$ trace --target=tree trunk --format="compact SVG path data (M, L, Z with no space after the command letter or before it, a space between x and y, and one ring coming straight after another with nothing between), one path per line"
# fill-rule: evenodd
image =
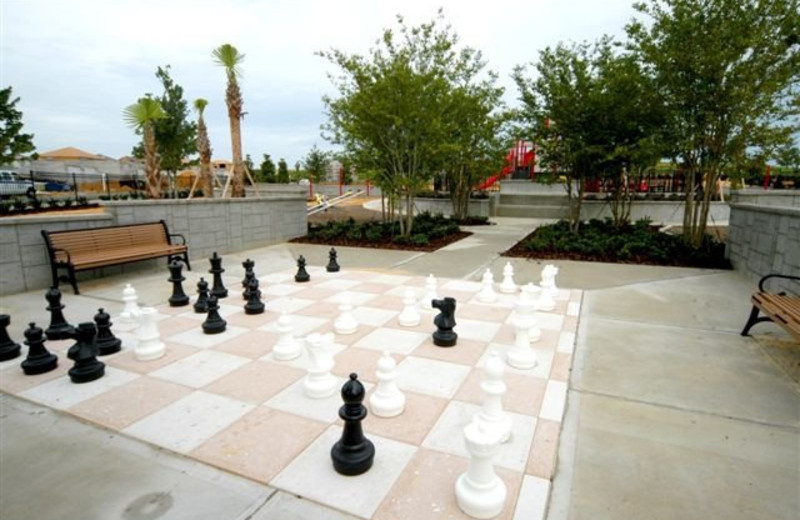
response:
M157 143L155 138L155 134L152 123L146 123L144 127L145 155L145 169L147 184L147 189L151 198L160 198L161 194L160 186L161 182L160 175L160 159L157 149Z
M244 179L244 165L242 156L241 133L241 119L231 117L230 122L232 144L233 166L233 175L231 181L231 196L237 198L241 198L245 197Z

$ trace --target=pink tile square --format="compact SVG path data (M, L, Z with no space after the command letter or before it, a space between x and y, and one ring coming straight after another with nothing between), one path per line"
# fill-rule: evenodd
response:
M73 363L62 354L60 355L51 349L47 348L54 354L58 355L58 363L55 369L47 373L35 375L26 375L19 364L26 359L25 347L23 347L24 354L13 360L19 365L16 367L10 367L0 371L0 391L6 392L10 394L16 394L57 378L66 374Z
M345 378L354 372L358 374L360 380L371 382L376 382L376 372L378 359L382 356L382 352L370 349L364 349L356 347L349 347L335 355L335 365L332 371L335 375ZM395 361L399 363L404 357L398 354L392 354Z
M572 359L570 354L560 352L556 352L554 356L551 371L550 378L555 380L567 382L571 371L571 363Z
M432 336L411 352L412 355L431 359L435 359L448 362L471 366L475 366L483 355L487 347L487 343L475 340L458 338L456 346L450 347L441 347L434 345Z
M536 416L540 410L546 387L546 380L534 377L507 372L503 376L503 380L506 385L507 390L502 400L504 410L511 412L527 415ZM484 378L483 369L475 368L471 372L460 388L454 399L480 405L483 399L480 385Z
M421 444L445 408L447 403L445 399L412 392L404 392L406 399L406 404L404 412L393 418L379 417L369 412L363 424L365 432L374 434L415 445ZM374 391L374 387L363 403L369 408L369 397Z
M264 313L253 315L249 315L243 312L232 315L224 318L228 325L232 326L250 328L256 328L267 324L275 320L279 317L279 313L265 309ZM242 299L242 308L245 303Z
M532 446L526 469L526 473L550 480L554 475L557 458L558 445L561 423L544 419L540 419L537 424Z
M213 350L216 350L253 359L257 359L270 352L279 339L279 334L275 332L271 332L260 330L252 330L213 347Z
M101 358L105 362L110 366L142 374L146 374L159 369L174 362L196 353L201 350L193 347L176 343L168 343L166 346L166 352L164 356L158 359L149 361L141 361L136 358L132 349L127 349L115 354Z
M220 378L203 388L207 392L214 393L252 404L260 404L267 400L305 375L305 371L297 368L260 361L254 361L239 368Z

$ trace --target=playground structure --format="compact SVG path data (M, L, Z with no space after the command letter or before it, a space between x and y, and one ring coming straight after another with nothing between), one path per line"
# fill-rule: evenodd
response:
M325 210L345 201L359 196L365 193L360 189L355 191L348 191L339 196L329 199L324 195L318 193L314 196L315 204L307 209L307 216L310 216Z
M477 189L481 191L489 189L502 179L509 175L513 174L514 178L523 178L533 180L535 174L536 154L535 143L528 142L523 140L517 140L514 147L510 149L505 159L506 165L500 172L478 185Z

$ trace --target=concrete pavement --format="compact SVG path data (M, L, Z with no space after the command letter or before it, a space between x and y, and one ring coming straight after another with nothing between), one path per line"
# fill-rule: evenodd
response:
M733 272L707 270L559 261L559 286L586 289L570 385L569 397L548 519L759 518L792 519L800 515L800 389L763 345L777 342L790 352L800 348L772 323L755 326L756 339L737 336L749 312L749 296L755 285ZM0 397L0 519L42 518L201 519L348 518L340 513L78 421L70 417L4 395ZM478 280L486 266L498 274L507 260L498 256L538 224L530 219L496 218L497 225L471 228L475 235L433 253L337 248L342 267ZM122 283L133 282L144 305L166 300L171 290L161 270L124 278L114 277L82 282L82 296L64 294L68 308L95 309L101 305L114 315L122 308L119 299ZM235 266L248 257L255 260L259 274L292 267L299 253L316 265L327 263L327 247L302 244L283 244L225 256L226 265ZM42 316L44 303L41 292L9 296L0 301L0 312L12 314L12 337L20 338L27 316ZM537 280L543 262L512 258L518 282Z

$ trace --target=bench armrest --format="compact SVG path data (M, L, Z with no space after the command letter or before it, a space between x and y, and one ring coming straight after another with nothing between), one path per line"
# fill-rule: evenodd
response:
M767 279L774 278L778 278L791 280L800 281L800 277L796 276L789 275L775 274L770 274L761 278L759 282L759 292L767 292L764 286ZM781 293L779 294L785 295L785 293Z
M181 243L176 245L186 245L186 241L185 237L181 234L169 234L170 240L171 243L173 238L180 238Z
M52 248L53 256L53 260L57 262L56 258L56 253L61 253L66 256L66 260L68 264L72 263L70 252L66 250L61 248L54 248L56 247Z

